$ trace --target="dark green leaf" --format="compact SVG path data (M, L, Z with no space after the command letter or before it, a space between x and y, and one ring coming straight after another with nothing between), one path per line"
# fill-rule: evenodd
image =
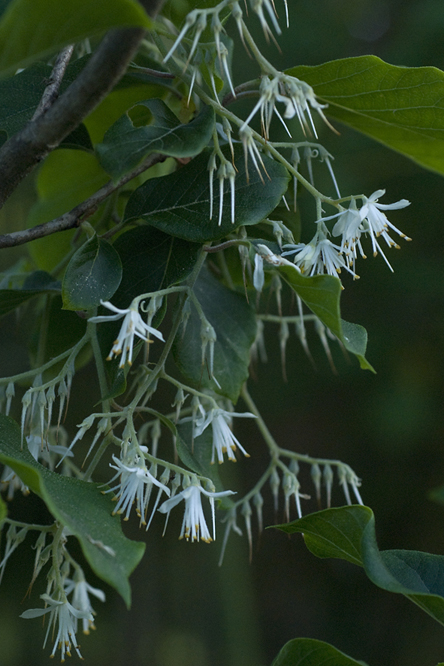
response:
M187 278L193 269L201 250L201 245L174 237L153 228L143 226L131 230L121 235L114 243L114 247L120 256L123 268L123 274L121 283L113 299L113 303L118 307L127 308L136 296L170 287L181 282Z
M313 513L292 523L277 526L287 533L299 532L303 534L306 545L312 553L321 558L332 557L346 560L364 567L366 574L374 584L387 591L403 594L439 622L444 625L444 556L417 551L398 550L378 551L375 533L375 524L373 512L366 506L347 506Z
M88 0L72 0L68 3L57 0L12 0L0 20L0 70L7 73L26 66L31 62L51 55L66 45L78 42L87 37L100 34L111 28L121 26L138 26L149 29L151 21L139 3L134 0L95 0L93 4Z
M138 102L133 108L144 106L150 111L154 119L151 125L138 127L134 125L127 112L105 134L103 142L96 148L102 167L115 178L132 169L145 157L152 152L159 152L165 155L178 158L194 157L206 147L211 138L214 125L214 110L210 107L205 107L197 117L189 123L183 125L161 99L152 99Z
M220 385L220 389L209 375L209 347L206 351L207 365L202 365L201 321L193 305L191 307L192 311L184 333L177 336L173 349L175 361L182 374L195 386L201 388L209 388L229 398L232 402L236 402L242 387L248 376L250 349L256 335L256 320L254 311L243 295L234 292L219 282L207 271L202 271L194 287L194 292L208 321L214 328L217 338L214 348L214 375Z
M64 310L87 310L98 306L101 300L107 300L113 296L120 283L122 275L122 267L119 255L115 249L106 240L99 239L95 233L73 256L67 268L63 281L62 292Z
M148 293L172 286L186 279L193 269L201 249L200 245L170 236L156 229L144 226L133 229L121 235L116 241L113 246L120 256L123 270L121 283L112 300L114 305L122 309L128 308L135 297L144 293ZM99 324L98 332L103 358L107 357L117 335L121 321ZM125 389L125 372L118 368L119 363L118 358L105 363L112 388L111 393L115 397ZM104 309L101 314L110 313Z
M209 220L210 208L210 196L208 163L210 154L206 151L172 174L160 179L151 179L134 191L128 202L125 213L125 221L141 219L169 234L192 241L201 243L222 238L240 226L256 224L265 218L279 203L288 186L289 175L282 165L263 154L263 161L269 177L264 174L262 181L258 174L250 164L250 177L247 181L243 151L241 147L235 146L235 162L237 173L235 182L236 204L236 216L235 223L231 224L230 186L227 180L224 187L223 210L221 225L218 225L219 195L219 183L217 178L214 179L214 193L213 218ZM225 151L227 159L231 159L229 151Z
M44 293L60 293L61 286L59 282L54 280L51 275L43 271L36 271L27 276L22 289L0 289L0 316L1 316L13 310L30 299Z
M322 641L306 638L298 638L290 641L283 647L273 662L271 666L367 666L364 662L355 660L341 652L331 645Z
M47 360L55 357L69 349L81 339L86 331L86 319L75 312L62 310L62 298L58 295L51 299L48 312L43 315L48 317L47 322L43 323L47 328L45 340L45 354ZM36 332L40 333L42 322L39 317L35 322ZM76 365L78 367L80 358L77 358ZM39 337L36 333L35 338Z
M5 503L1 497L0 498L0 530L6 518L7 514L7 508Z
M407 68L390 65L372 55L337 60L313 67L302 66L289 69L287 73L305 81L311 85L320 101L328 103L327 114L405 155L427 168L444 174L444 72L434 67Z
M97 576L111 585L118 591L129 607L131 594L128 578L141 559L145 548L144 544L128 540L122 533L119 518L112 516L113 503L109 495L104 496L100 491L99 485L60 475L50 471L35 460L26 448L21 449L20 427L10 418L0 414L0 461L12 468L30 490L42 498L54 518L67 527L70 532L78 538L87 561Z
M300 297L307 306L330 330L344 345L347 350L356 355L362 368L374 371L372 367L365 357L367 342L367 332L362 326L346 322L340 318L340 304L341 284L339 279L328 275L319 275L311 277L304 277L292 265L283 265L277 267L278 272Z
M45 64L39 62L21 72L7 79L0 80L0 129L3 133L3 142L24 127L32 118L48 83L52 68ZM92 145L86 128L82 123L62 141L61 147L82 148L86 150L92 150ZM76 77L83 66L85 60L84 57L69 67L61 84L60 90L61 94Z

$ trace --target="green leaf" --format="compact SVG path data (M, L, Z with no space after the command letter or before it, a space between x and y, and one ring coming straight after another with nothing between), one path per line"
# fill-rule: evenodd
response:
M125 26L138 26L149 29L152 23L140 4L134 0L96 0L92 3L88 0L72 0L68 2L57 0L12 0L0 20L0 71L8 73L25 66L38 59L44 59L68 44L78 42L87 37L98 35L114 27Z
M113 299L113 303L118 307L127 308L136 296L170 287L183 281L189 276L194 267L201 250L201 245L176 238L151 227L143 226L131 230L121 235L116 241L113 246L120 256L123 268L122 281Z
M345 348L357 357L362 369L368 369L374 372L373 368L365 357L367 342L367 332L362 326L343 321L340 315L340 305L341 283L339 279L328 275L319 275L311 277L304 277L292 265L282 265L277 267L278 272L300 297L307 306L338 339L344 344Z
M7 516L7 509L6 504L0 496L0 530Z
M96 149L102 167L115 178L132 169L145 157L153 152L160 152L165 155L178 158L193 157L201 152L207 145L211 138L215 120L213 108L205 107L193 121L183 125L162 100L157 99L139 101L133 108L144 107L150 111L154 119L152 125L136 127L127 112L105 133L103 143L99 144Z
M27 486L43 500L54 518L64 525L79 541L86 559L97 576L115 588L121 595L128 607L130 605L131 593L128 578L143 556L145 544L131 541L122 534L119 517L112 517L113 503L109 495L104 496L101 492L99 484L89 483L52 472L36 461L25 447L21 449L21 438L19 425L12 419L0 414L0 461L12 468Z
M325 558L330 557L342 559L364 567L366 574L375 585L387 591L403 594L440 623L444 625L444 556L417 551L399 550L378 551L376 539L374 515L370 508L356 505L326 510L311 514L292 523L277 526L287 533L301 532L304 536L305 542L309 550L318 557Z
M121 235L116 241L113 246L120 256L123 270L121 283L112 300L114 305L122 309L128 308L134 298L144 293L148 293L172 286L186 279L194 267L201 249L200 245L170 236L156 229L144 226L133 229ZM117 335L121 321L99 324L98 333L103 359L107 357ZM112 389L110 394L114 397L121 394L125 388L125 371L119 368L119 360L106 361L106 367ZM104 309L101 314L110 313Z
M331 645L322 641L306 638L298 638L291 640L285 644L273 662L271 666L367 666L364 662L355 660L341 652Z
M54 280L51 275L43 271L35 271L29 275L21 289L0 289L0 317L15 309L28 300L44 293L60 293L60 282Z
M107 300L113 296L120 283L122 275L122 267L119 255L112 245L94 234L72 257L66 271L63 281L62 290L63 306L64 310L87 310L98 306L101 300Z
M191 304L191 314L183 334L177 336L173 348L174 359L182 374L195 386L201 389L209 388L230 399L234 404L237 400L242 387L249 375L248 371L250 356L250 349L256 336L256 320L253 308L247 303L245 296L234 292L219 282L207 271L203 269L194 287L194 292L208 321L214 328L217 338L214 347L214 375L220 386L219 388L209 375L208 366L202 364L201 322L195 307ZM208 364L210 351L207 346L206 359Z
M319 100L328 103L327 115L338 120L403 154L429 169L444 174L444 72L434 67L409 68L390 65L374 56L362 56L332 61L315 67L302 66L289 69L287 73L309 83L313 88Z
M5 80L0 80L0 144L24 127L27 122L31 120L49 80L52 68L44 63L35 63L33 66ZM61 145L91 150L92 145L86 128L82 123L77 129L65 138ZM60 87L62 93L80 72L80 65L75 62L75 66L69 66Z
M210 221L210 197L208 164L210 153L206 151L172 174L159 179L151 179L134 191L128 202L125 213L125 221L140 219L170 234L187 240L201 243L222 238L242 225L253 225L263 220L279 203L288 186L289 175L283 166L265 155L262 156L269 178L264 174L262 181L255 169L250 166L249 183L247 179L243 151L240 146L235 146L235 164L237 171L235 182L236 210L235 224L231 224L230 186L227 180L224 185L222 224L218 225L219 195L219 183L217 178L214 179L214 192L213 217ZM232 160L229 152L226 148L226 158Z

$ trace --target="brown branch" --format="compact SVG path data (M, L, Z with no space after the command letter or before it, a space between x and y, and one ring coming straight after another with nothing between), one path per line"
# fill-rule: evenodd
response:
M71 229L79 226L82 221L95 212L99 204L119 188L148 169L156 164L165 160L167 156L155 153L144 160L140 165L130 172L121 177L117 182L109 181L90 197L86 200L75 207L70 211L55 219L46 223L38 225L32 228L10 233L11 234L0 235L0 249L3 248L17 246L62 231Z

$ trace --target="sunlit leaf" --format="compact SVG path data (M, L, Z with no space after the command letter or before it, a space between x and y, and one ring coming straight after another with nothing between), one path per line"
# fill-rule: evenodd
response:
M332 119L336 119L373 138L387 146L411 158L423 166L444 174L444 72L434 67L420 67L416 68L393 66L374 56L361 56L337 60L313 67L297 66L286 72L311 84L320 102L329 103L325 111Z

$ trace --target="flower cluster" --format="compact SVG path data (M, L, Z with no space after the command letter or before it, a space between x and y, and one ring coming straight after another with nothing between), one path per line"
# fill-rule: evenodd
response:
M140 524L149 527L153 515L156 509L162 492L170 497L170 490L166 485L157 479L155 475L147 469L143 453L147 451L146 447L139 447L140 453L130 452L124 460L119 460L116 456L112 457L114 463L109 466L117 471L115 475L110 481L110 485L119 479L118 483L104 492L112 492L116 493L117 504L112 514L119 514L124 513L124 520L128 520L133 503L136 502L136 512L140 519ZM158 497L148 524L146 520L149 503L153 486L159 487Z
M405 208L411 203L404 199L392 204L378 204L379 197L385 194L385 190L378 190L369 197L364 197L362 208L357 208L355 199L352 199L349 207L332 216L321 218L317 223L318 227L315 235L309 244L285 245L282 256L294 255L293 262L305 274L310 276L325 273L335 276L344 269L357 278L354 267L357 256L365 257L361 241L365 236L370 237L372 245L373 255L381 254L391 271L393 270L378 241L379 236L383 239L389 248L393 247L400 248L389 234L389 230L393 231L406 240L411 240L390 222L383 211ZM328 239L329 232L324 222L338 218L331 233L335 237L342 237L340 246L333 243Z

